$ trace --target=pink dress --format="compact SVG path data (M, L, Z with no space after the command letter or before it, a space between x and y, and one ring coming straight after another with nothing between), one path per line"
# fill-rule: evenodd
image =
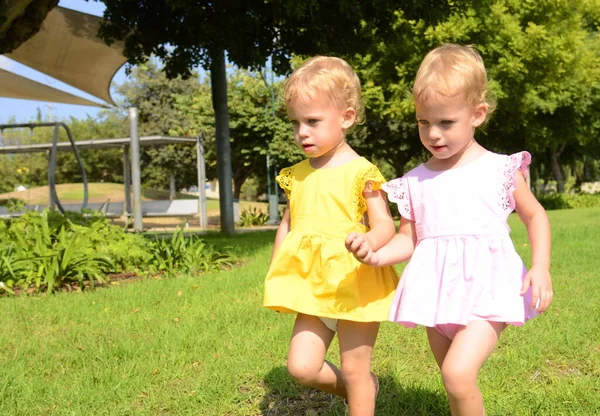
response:
M520 296L520 288L527 271L509 236L510 229L506 220L515 207L513 196L517 169L525 175L532 156L526 151L507 156L488 152L466 165L445 171L433 171L421 165L406 174L383 185L390 201L397 203L401 215L415 223L417 238L415 250L400 280L389 314L389 320L408 327L419 325L434 327L447 324L466 325L469 321L479 319L502 322L519 326L535 315L535 310L530 308L531 288L524 296Z

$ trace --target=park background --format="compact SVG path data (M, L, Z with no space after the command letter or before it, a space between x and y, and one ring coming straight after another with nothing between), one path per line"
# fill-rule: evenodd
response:
M227 85L233 196L248 202L247 226L266 220L259 210L277 169L300 160L279 96L282 77L307 54L335 52L350 62L361 78L368 121L347 137L354 149L377 164L387 178L399 176L426 158L419 140L409 92L418 64L428 50L444 42L473 44L483 56L498 103L497 111L477 139L491 150L505 154L526 149L533 155L531 186L549 213L553 228L553 273L557 299L548 313L519 329L510 328L482 373L482 386L490 415L591 415L600 413L598 260L600 153L600 69L600 3L594 0L554 1L497 0L437 2L366 2L363 24L350 28L348 15L360 9L354 1L310 3L272 2L291 9L290 30L303 34L291 48L248 56L236 48L228 51ZM292 318L261 310L261 291L275 232L269 231L228 236L216 232L195 234L179 229L170 234L135 234L99 215L66 215L34 212L0 223L0 267L2 368L0 390L2 414L117 414L290 415L343 414L343 404L337 399L294 385L283 367ZM217 179L216 132L209 71L193 54L177 54L176 39L167 39L170 48L146 49L156 53L138 57L130 72L115 88L117 106L86 117L65 118L77 141L128 136L127 108L138 107L140 135L204 136L208 179ZM389 324L382 327L374 368L383 380L378 415L448 415L443 390L422 331L411 331ZM142 182L146 196L188 190L197 184L195 148L183 144L143 149ZM43 154L2 155L0 192L13 209L32 201L35 188L47 186L47 161ZM100 201L108 198L104 186L122 183L122 155L116 150L81 151L88 177ZM81 177L73 153L59 153L57 184L74 184L68 190L77 201ZM21 129L2 136L3 145L50 142L50 131ZM531 256L525 231L514 216L510 218L515 245L526 261ZM238 31L218 28L229 44L249 48ZM160 21L161 14L147 13L147 27L178 27L178 21ZM37 111L22 121L49 121L42 103ZM235 8L222 7L222 15L240 25ZM105 1L112 12L136 1ZM355 46L337 45L325 36L339 37ZM272 164L267 175L267 153ZM150 36L138 42L156 42Z

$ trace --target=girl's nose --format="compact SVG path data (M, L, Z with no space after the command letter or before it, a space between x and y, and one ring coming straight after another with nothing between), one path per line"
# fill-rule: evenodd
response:
M301 137L308 137L308 126L302 123L301 122L298 128L298 135Z
M440 129L434 126L433 126L429 129L429 133L428 135L430 140L439 140L441 137L441 133Z

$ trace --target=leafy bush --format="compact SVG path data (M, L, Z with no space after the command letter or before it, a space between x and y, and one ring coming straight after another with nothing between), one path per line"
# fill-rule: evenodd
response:
M132 271L144 268L148 265L152 257L150 250L150 242L141 234L126 232L120 227L110 223L108 220L98 220L87 226L79 225L72 225L73 229L85 240L87 240L96 252L104 254L111 258L114 264L116 272Z
M0 289L12 294L13 292L12 288L16 286L21 286L24 282L25 276L25 272L29 269L34 266L33 259L21 259L14 256L12 246L0 248Z
M154 240L150 246L150 250L152 257L151 263L157 271L164 272L171 275L177 272L204 271L208 271L217 270L223 267L233 264L235 258L228 252L219 252L214 247L207 245L199 236L194 236L187 238L184 236L183 227L179 227L169 238L160 238L155 235Z
M269 218L268 214L264 212L256 207L254 207L248 210L243 210L240 214L240 218L239 225L244 227L253 226L260 226L266 224Z
M1 276L6 277L5 286L10 287L18 286L24 289L32 287L39 291L44 290L50 292L63 286L75 283L82 289L86 281L93 287L95 280L104 282L106 273L115 269L111 257L96 250L93 240L78 232L78 228L66 218L59 219L50 211L46 210L41 213L29 213L18 219L11 221L5 231L5 235L13 244L10 248L11 257L7 257L2 266ZM15 262L28 265L19 269L19 273L13 273L9 278L6 272L10 267L6 266L14 254Z
M22 217L0 221L0 293L14 293L16 289L52 292L61 288L77 286L82 289L87 286L93 287L96 282L107 283L107 273L118 272L136 272L140 269L152 272L163 272L169 274L215 270L232 264L236 260L227 250L219 251L207 244L199 236L185 237L181 227L170 238L150 240L142 234L129 233L100 216L85 216L70 213L64 216L49 210L41 212L27 212Z
M20 212L24 210L26 206L26 202L24 200L17 198L7 198L9 199L4 199L0 200L0 206L4 206L7 207L9 212Z
M63 226L57 234L56 243L51 247L47 247L51 254L40 258L37 274L38 282L42 277L48 292L52 292L55 288L59 288L75 282L82 290L85 280L89 282L91 287L94 287L95 279L102 283L106 282L105 276L107 272L114 270L114 266L110 257L94 251L92 244L73 231L66 231Z
M554 194L539 195L538 200L543 207L547 210L564 209L569 209L593 207L600 207L600 194L572 194L556 193Z

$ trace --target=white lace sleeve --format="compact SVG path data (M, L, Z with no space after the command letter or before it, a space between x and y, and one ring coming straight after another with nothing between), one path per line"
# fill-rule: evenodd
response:
M400 215L405 218L414 221L414 217L410 198L410 194L408 184L406 177L400 177L392 180L382 185L382 189L387 193L388 199L392 202L397 204Z
M506 156L506 161L501 173L500 179L503 184L500 200L500 205L502 209L511 211L515 209L514 192L516 188L516 172L519 171L526 177L528 174L528 167L531 162L531 154L525 151Z

